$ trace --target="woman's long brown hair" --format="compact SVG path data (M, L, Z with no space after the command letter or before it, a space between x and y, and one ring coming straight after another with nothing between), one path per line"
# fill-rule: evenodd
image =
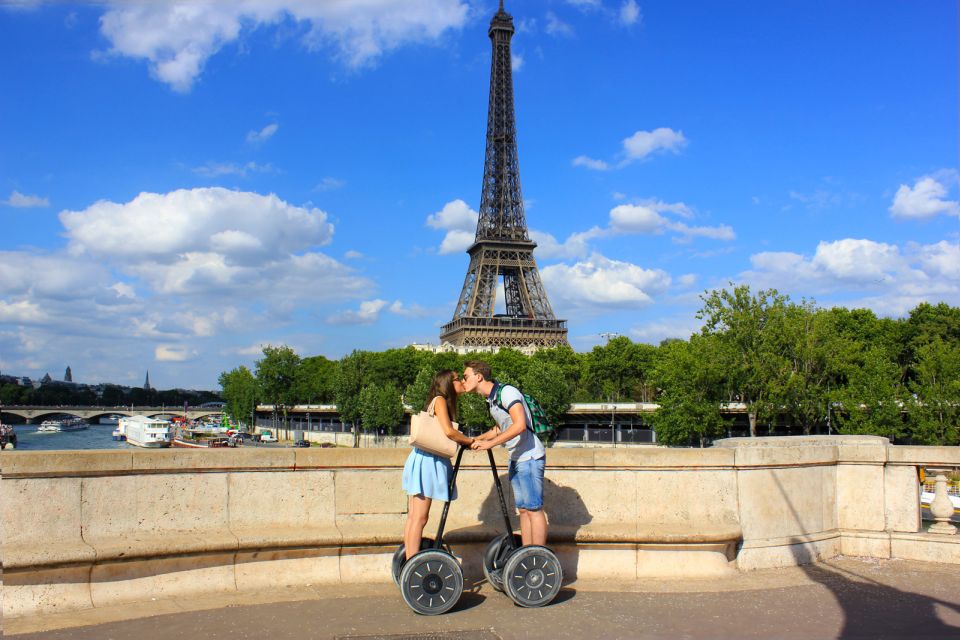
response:
M445 400L451 422L456 421L457 401L457 395L454 386L454 379L457 374L451 370L442 370L435 375L432 381L424 409L427 410L431 402L438 396L442 396Z

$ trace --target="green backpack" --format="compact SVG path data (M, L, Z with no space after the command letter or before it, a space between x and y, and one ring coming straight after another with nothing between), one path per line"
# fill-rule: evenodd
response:
M536 399L518 389L521 394L523 399L526 404L532 419L532 425L527 425L534 433L544 439L549 439L555 430L555 427L549 423L545 412L542 407ZM505 385L501 385L498 389L496 398L497 404L502 410L508 410L503 406L501 398L502 391Z

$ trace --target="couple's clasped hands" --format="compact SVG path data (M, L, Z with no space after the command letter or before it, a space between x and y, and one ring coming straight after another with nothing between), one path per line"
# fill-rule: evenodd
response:
M495 446L488 440L484 440L474 439L470 446L471 450L480 451L487 450Z

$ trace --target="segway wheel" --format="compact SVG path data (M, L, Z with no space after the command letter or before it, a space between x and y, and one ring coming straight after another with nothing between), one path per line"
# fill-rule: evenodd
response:
M509 557L503 570L503 582L505 592L517 605L530 608L541 607L551 602L559 592L563 576L561 565L557 557L549 548L541 546L527 546L519 549Z
M393 556L392 563L392 574L395 584L399 587L400 581L400 574L406 558L405 546L402 542L398 547ZM420 551L434 547L434 540L431 538L421 538Z
M483 573L489 584L498 591L503 591L502 571L511 552L523 546L519 535L513 534L514 545L511 549L509 542L509 534L504 533L498 536L489 543L484 554Z
M463 575L460 565L453 556L443 550L431 550L420 551L404 564L400 577L400 589L405 602L415 612L422 615L437 615L447 612L458 602L463 590Z

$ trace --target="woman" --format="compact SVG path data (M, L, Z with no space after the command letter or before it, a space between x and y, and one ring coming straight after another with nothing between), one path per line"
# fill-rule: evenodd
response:
M428 518L433 499L445 502L456 499L456 490L449 496L449 480L452 473L452 465L448 458L431 454L414 447L404 465L402 487L409 496L408 513L404 531L405 552L407 560L420 550L422 534ZM430 403L434 403L434 413L448 438L467 448L473 443L473 439L460 433L452 424L456 419L457 396L462 390L462 383L455 371L445 370L434 375L424 410L429 410Z

